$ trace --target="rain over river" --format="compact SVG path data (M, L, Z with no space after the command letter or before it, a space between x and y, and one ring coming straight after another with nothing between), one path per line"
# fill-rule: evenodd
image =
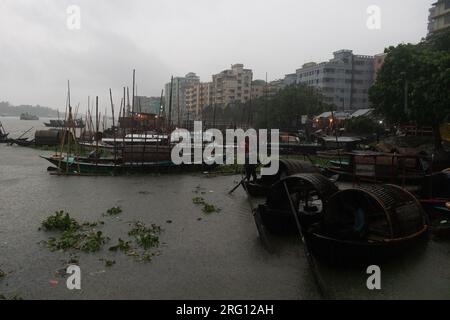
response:
M320 299L299 238L294 236L284 238L270 237L276 252L270 254L261 245L245 192L240 188L231 196L227 192L240 181L241 175L219 176L203 173L176 175L156 175L101 177L66 177L50 175L47 171L49 164L38 156L52 152L14 146L0 145L0 267L7 275L0 278L0 293L8 297L16 295L26 299ZM368 290L366 267L346 269L336 268L318 263L320 277L328 299L384 299L425 298L450 299L450 242L430 240L427 247L381 265L381 290ZM97 253L77 253L82 274L80 290L67 290L64 269L71 252L51 251L42 243L50 236L39 229L41 221L58 210L64 210L80 221L105 221L99 228L111 240ZM141 221L149 225L153 223L163 228L157 253L150 262L142 262L118 252L111 252L107 249L121 238L126 238L131 221ZM15 138L30 127L40 128L45 120L33 121L20 121L14 118L0 118L7 131ZM200 189L205 200L219 208L220 212L205 214L192 200ZM119 205L123 211L119 216L101 216L106 210ZM112 267L106 267L102 259L110 259L116 262Z

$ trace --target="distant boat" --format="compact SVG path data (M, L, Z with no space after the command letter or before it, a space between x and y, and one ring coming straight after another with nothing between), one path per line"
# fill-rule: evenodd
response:
M20 116L20 120L39 120L39 117L38 116L27 113L22 113Z
M47 127L56 128L58 128L73 127L69 125L68 127L66 124L66 120L50 120L50 122L43 124ZM75 119L73 125L76 128L84 128L85 126L85 125L82 119Z
M8 137L9 133L7 133L3 126L1 122L0 123L0 143L3 143L8 142Z

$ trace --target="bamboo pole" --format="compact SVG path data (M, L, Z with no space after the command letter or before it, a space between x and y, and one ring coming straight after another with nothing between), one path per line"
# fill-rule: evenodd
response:
M172 107L173 83L173 77L172 75L170 89L169 106L168 126L168 145L170 145L171 139L170 135L172 124L171 125L172 119Z
M98 104L98 95L96 98L96 158L96 170L98 166L98 164L99 146L98 146L99 128L99 121Z
M112 91L110 87L110 98L112 114L112 127L113 131L114 149L114 167L116 167L117 153L116 138L115 121L114 104L113 105Z

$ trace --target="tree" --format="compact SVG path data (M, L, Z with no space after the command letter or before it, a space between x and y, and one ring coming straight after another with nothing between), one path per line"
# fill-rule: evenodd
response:
M369 117L365 116L359 116L361 117L357 117L349 119L345 121L345 128L347 132L349 132L357 134L361 134L376 133L381 131L382 127L380 124L373 119Z
M318 90L304 85L290 85L272 94L248 101L245 103L234 103L223 108L219 106L216 107L216 119L217 123L222 122L233 124L238 127L271 128L298 128L301 115L307 115L311 116L316 115L324 111L333 109L330 105L326 104L324 97ZM214 106L207 106L203 111L203 121L213 122Z
M431 126L434 131L436 150L442 149L442 143L439 128L441 124L447 120L450 113L450 64L449 37L447 33L434 36L427 39L416 45L410 44L401 44L396 47L391 47L385 50L387 54L385 61L377 76L377 80L369 92L369 97L378 114L383 115L387 121L393 124L402 124L411 123L421 126Z

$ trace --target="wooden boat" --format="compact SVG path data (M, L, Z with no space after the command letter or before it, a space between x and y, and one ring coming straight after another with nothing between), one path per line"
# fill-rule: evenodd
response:
M285 177L299 173L319 173L319 169L310 162L299 160L287 160L283 159L279 161L279 169L276 175L268 176L263 176L259 178L255 181L244 181L243 186L248 192L252 197L265 197L269 194L272 185L284 177Z
M427 156L415 155L406 155L394 153L384 153L368 151L356 151L349 153L342 155L350 159L340 161L336 160L331 162L332 165L327 170L332 173L338 174L344 179L355 181L364 181L373 183L382 182L387 182L396 183L409 181L414 182L419 182L429 173L427 168L430 168L431 159Z
M386 259L392 258L406 250L411 248L424 239L428 239L427 234L428 227L425 213L420 204L414 196L405 190L395 185L373 185L368 187L347 189L334 194L326 204L323 220L309 228L306 236L315 256L332 263L345 264L353 262L376 263Z
M261 212L265 225L269 231L277 231L296 230L292 226L297 214L306 243L315 257L328 263L341 264L378 263L386 259L392 258L414 247L420 243L426 243L428 227L426 215L417 199L410 193L396 185L373 185L366 187L354 188L336 192L329 196L322 196L329 193L322 192L321 198L323 206L316 216L307 210L301 208L297 210L296 190L304 189L305 182L296 178L288 177L276 184L272 190L279 200L280 205L273 205L269 208L267 204L258 208ZM291 220L287 219L281 215L274 215L268 220L267 210L280 210L287 207L291 200L294 205L296 212L291 212ZM289 192L284 191L284 196L281 196L283 189L278 185L286 183ZM305 189L312 191L320 188ZM289 211L285 209L284 216Z
M67 127L81 128L81 129L85 128L85 124L82 119L74 119L72 125L69 125L66 120L51 120L47 123L45 123L43 124L47 127L54 128L69 128Z
M27 139L29 138L21 138L19 139L9 139L8 144L9 142L9 145L17 144L18 146L27 147L31 146L35 144L35 140L34 139L30 140Z
M322 218L324 207L328 200L339 189L329 179L322 175L317 173L300 173L283 178L274 184L271 188L264 205L260 205L258 209L261 219L268 230L275 234L284 234L293 232L297 229L295 218L292 213L289 202L284 187L284 183L287 184L294 206L297 211L297 215L304 225L308 226L315 222L317 222Z
M33 120L39 120L39 117L35 115L27 113L22 113L20 116L20 120L28 120L26 121Z
M186 165L176 165L170 160L151 161L139 162L125 162L121 159L101 159L97 160L93 159L81 158L70 156L63 156L62 158L41 156L44 159L48 161L58 169L57 173L65 174L88 175L117 175L124 174L147 173L156 173L179 172L206 170L211 169L215 165L208 165L204 163L197 163Z

